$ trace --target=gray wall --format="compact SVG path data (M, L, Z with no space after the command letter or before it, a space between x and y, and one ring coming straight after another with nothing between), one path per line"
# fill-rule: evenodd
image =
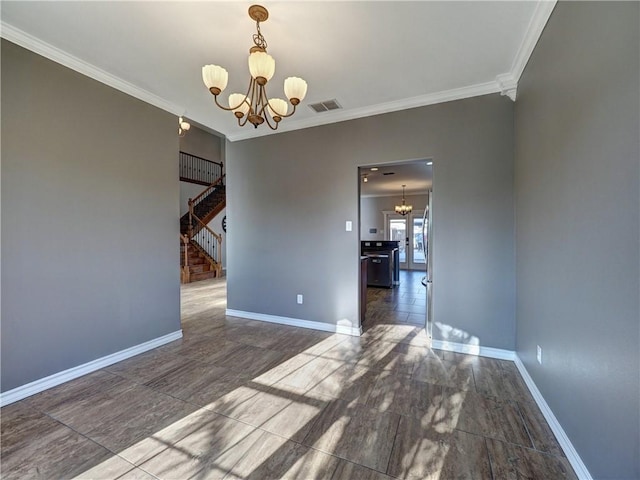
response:
M189 211L188 200L197 196L207 187L197 184L187 182L179 181L180 207L180 214L181 216Z
M358 166L429 158L434 160L434 321L460 329L465 335L450 340L508 349L515 349L515 290L513 194L513 103L505 97L489 95L227 144L228 200L228 308L335 324L344 318L358 325L359 236L357 227L359 202ZM345 220L354 221L354 231L345 232ZM296 305L296 293L305 294L305 304ZM444 338L441 329L435 328L434 338Z
M594 478L636 479L640 477L639 330L639 174L639 3L560 2L556 8L520 81L516 106L517 279L517 352ZM535 362L536 345L543 347L543 366Z
M402 195L397 196L365 197L360 197L360 236L361 240L388 240L387 233L385 231L386 227L384 219L384 211L393 211L396 205L401 204L402 199ZM406 204L412 205L414 212L420 212L420 218L426 206L428 199L428 195L405 195ZM377 228L377 234L369 233L369 228Z
M193 124L183 137L179 137L179 146L181 151L213 161L218 162L223 162L222 139L218 136L208 132L194 125ZM177 122L176 127L177 130Z
M177 157L176 117L2 40L2 166L2 344L2 392L55 373L179 330L178 205L179 199Z

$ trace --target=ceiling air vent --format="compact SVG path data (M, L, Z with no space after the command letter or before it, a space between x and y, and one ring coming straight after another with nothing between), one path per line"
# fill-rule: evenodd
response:
M339 109L343 108L338 104L337 100L333 99L334 100L329 100L309 105L309 107L317 113L333 110Z

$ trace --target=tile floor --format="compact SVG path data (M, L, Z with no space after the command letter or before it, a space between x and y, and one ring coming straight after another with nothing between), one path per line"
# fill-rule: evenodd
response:
M432 350L420 324L424 322L423 288L415 277L406 274L401 287L393 290L370 289L365 333L359 338L225 317L226 285L222 278L182 286L183 339L111 366L1 409L1 478L188 479L430 479L577 478L512 362Z

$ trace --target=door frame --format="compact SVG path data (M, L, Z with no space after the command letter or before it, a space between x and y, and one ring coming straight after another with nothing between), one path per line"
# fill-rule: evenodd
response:
M425 296L427 300L427 308L425 319L424 329L429 338L431 338L433 329L434 319L434 315L433 276L433 265L434 257L433 253L434 243L433 218L434 213L433 206L433 192L436 174L436 163L432 157L429 156L424 158L432 168L432 184L429 190L428 213L428 220L429 224L428 235L428 250L425 268L430 268L425 279ZM360 263L361 225L362 221L361 204L362 193L361 192L361 169L366 169L372 167L408 163L414 160L397 160L395 161L383 162L361 165L357 165L355 171L357 175L357 211L358 227L357 231L358 257L358 267L360 267ZM362 284L361 269L358 268L358 273L359 284ZM359 306L358 311L358 320L360 323L361 312ZM387 226L386 211L382 212L385 213L385 229ZM394 211L390 211L391 215L396 213Z

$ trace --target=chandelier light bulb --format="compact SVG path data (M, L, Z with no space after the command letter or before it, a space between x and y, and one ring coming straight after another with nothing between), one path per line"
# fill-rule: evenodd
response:
M265 83L269 81L273 76L275 72L275 61L272 56L264 52L257 51L250 54L248 60L249 69L252 77L257 80L261 78L265 79Z
M302 79L298 77L288 77L284 83L284 88L285 94L292 104L296 105L303 100L306 95L307 89L307 83Z
M279 98L269 99L269 103L267 109L272 118L281 117L286 116L288 112L288 105L286 101Z
M234 93L229 95L229 108L233 110L236 115L239 114L242 116L246 115L250 108L251 99L247 97L243 94L238 93Z
M179 116L178 123L179 126L178 131L178 136L180 137L184 137L185 133L189 130L191 126L189 123L184 120L182 116Z
M226 88L228 81L228 72L222 67L215 65L206 65L202 67L202 75L203 81L212 94L217 95L221 93Z
M183 117L179 117L179 126L182 130L187 131L189 130L191 126L189 122L184 121Z

